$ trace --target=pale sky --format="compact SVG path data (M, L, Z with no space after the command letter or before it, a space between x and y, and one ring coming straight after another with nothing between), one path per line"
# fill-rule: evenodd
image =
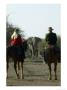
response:
M55 32L59 35L61 35L60 24L60 18L61 20L60 11L60 5L58 4L40 4L42 5L38 4L24 4L26 5L22 4L9 4L8 3L7 8L8 21L14 25L17 26L23 30L26 38L27 38L31 36L37 36L41 38L45 38L46 33L48 33L48 27L51 26L53 27L54 31Z

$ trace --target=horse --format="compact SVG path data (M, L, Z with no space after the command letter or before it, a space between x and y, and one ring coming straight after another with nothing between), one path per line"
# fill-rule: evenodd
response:
M61 52L60 48L56 47L52 47L54 48L46 48L44 51L44 59L49 68L49 78L47 79L52 80L51 68L51 64L54 63L54 70L55 76L55 80L57 80L57 63L60 63L61 61Z
M22 70L21 74L21 78L24 79L23 70L23 65L25 57L25 53L27 48L27 41L24 41L22 47L21 45L21 49L18 48L20 47L14 46L8 46L6 52L7 50L7 56L6 60L7 64L7 79L8 77L9 61L11 57L12 58L14 63L14 68L18 79L20 79L20 76L18 71L20 70L20 63L21 65L21 70L22 68L21 72ZM19 51L17 50L22 50L20 51L22 53L19 53Z

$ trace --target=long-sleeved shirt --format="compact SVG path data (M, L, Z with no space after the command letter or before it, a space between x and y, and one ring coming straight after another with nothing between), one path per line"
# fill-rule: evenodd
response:
M55 45L57 41L57 38L56 33L55 33L51 32L53 33L48 33L46 36L46 42L51 45Z

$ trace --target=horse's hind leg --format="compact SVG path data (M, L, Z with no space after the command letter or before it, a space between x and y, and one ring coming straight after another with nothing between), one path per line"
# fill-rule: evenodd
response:
M9 66L7 62L7 79L8 77L8 70Z
M17 62L14 61L14 67L18 80L20 78L19 73L17 71Z
M55 76L55 80L57 80L57 73L56 75L57 69L57 63L54 63L54 68Z
M23 70L23 62L21 60L21 70L22 68L21 73L21 78L24 79Z
M20 62L17 62L18 68L19 71L20 69Z
M7 72L7 79L8 77L8 73L9 63L9 59L7 57L7 63L6 61L7 66L6 64Z
M49 70L49 76L48 80L51 80L52 79L51 70L51 64L48 64Z

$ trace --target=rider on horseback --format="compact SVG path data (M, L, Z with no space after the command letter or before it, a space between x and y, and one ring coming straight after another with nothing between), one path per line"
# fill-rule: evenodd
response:
M23 52L25 51L24 51L22 46L23 46L24 39L21 38L21 35L17 32L17 30L14 30L13 34L12 34L12 36L11 36L11 41L10 41L10 44L11 46L15 46L17 48L17 51L18 51L18 55L22 54L21 52L22 52L23 49ZM24 54L24 53L23 53ZM25 55L24 56L25 56Z
M48 45L48 48L54 47L56 45L57 41L57 37L56 33L51 32L53 31L53 28L51 27L49 27L49 32L46 36L46 41Z
M56 33L51 32L54 30L52 29L54 28L50 27L48 28L49 32L46 36L46 39L45 39L47 43L47 47L48 47L46 50L45 57L47 57L48 53L49 53L53 54L57 51L55 49L57 41L57 37ZM49 54L49 55L50 55L51 54ZM46 59L47 61L47 58Z

